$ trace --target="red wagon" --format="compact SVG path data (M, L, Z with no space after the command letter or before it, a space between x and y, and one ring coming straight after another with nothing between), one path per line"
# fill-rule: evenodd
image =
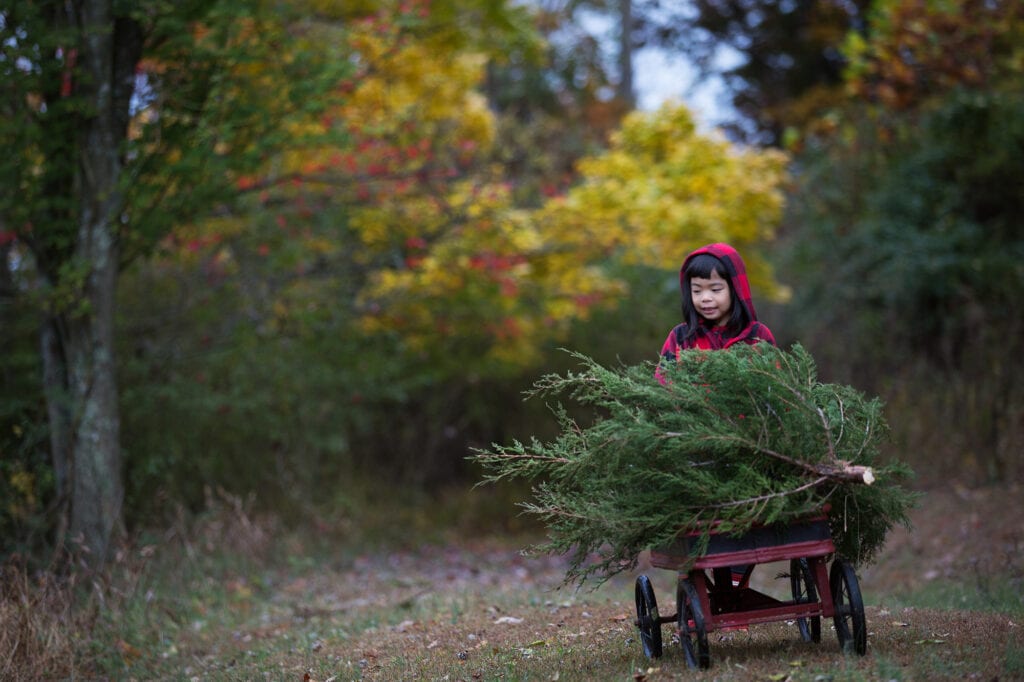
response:
M644 654L649 658L661 657L663 649L661 625L674 622L688 666L706 668L710 666L708 634L715 631L740 628L759 623L794 620L804 641L820 642L822 618L832 618L841 650L863 655L866 651L867 633L863 602L857 577L851 565L835 555L835 548L826 515L822 515L794 523L755 527L741 536L711 532L706 550L694 561L701 533L686 534L674 547L651 551L651 564L655 567L678 571L675 615L660 616L651 580L645 575L640 575L635 582L636 621ZM757 565L789 560L792 600L779 600L750 587L750 578Z

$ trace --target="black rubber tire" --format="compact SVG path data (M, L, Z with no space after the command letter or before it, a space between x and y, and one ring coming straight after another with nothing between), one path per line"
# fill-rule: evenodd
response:
M663 644L660 619L655 594L649 578L645 575L641 575L636 579L635 590L635 596L637 615L636 624L640 632L640 639L643 652L648 659L661 658L663 651Z
M790 567L790 577L793 600L797 603L815 603L819 601L814 577L810 569L809 561L805 558L791 560ZM819 643L821 639L821 619L819 615L807 618L797 618L797 625L803 641Z
M834 621L835 628L840 647L843 651L865 655L867 647L867 631L864 607L858 579L852 566L840 559L836 559L832 564L830 571L830 587L835 610Z
M704 616L696 588L690 580L681 578L678 582L677 593L677 608L679 635L680 641L688 667L706 669L710 667L711 661Z

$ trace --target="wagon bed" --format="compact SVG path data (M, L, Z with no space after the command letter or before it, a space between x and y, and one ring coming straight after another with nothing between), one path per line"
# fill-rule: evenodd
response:
M661 657L663 649L661 631L662 624L674 623L688 666L705 668L711 666L707 634L714 631L742 628L759 623L794 620L804 641L819 642L821 617L833 618L841 650L866 653L866 623L858 580L851 565L837 557L827 518L824 513L792 523L757 526L739 536L711 530L704 551L700 552L701 531L686 533L675 545L651 551L651 566L677 571L676 614L660 617L651 581L645 574L637 577L635 589L637 620L644 654L650 658ZM757 565L789 560L792 600L780 600L749 587L750 577Z

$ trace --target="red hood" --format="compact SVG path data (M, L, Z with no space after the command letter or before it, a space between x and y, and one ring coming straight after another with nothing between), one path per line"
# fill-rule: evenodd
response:
M720 274L730 280L734 291L737 297L746 308L752 322L758 319L752 300L750 288L744 262L737 251L729 245L724 243L714 243L699 248L688 255L680 270L680 284L684 297L687 293L685 279L685 270L690 260L694 257L701 254L710 254L722 261L727 271Z

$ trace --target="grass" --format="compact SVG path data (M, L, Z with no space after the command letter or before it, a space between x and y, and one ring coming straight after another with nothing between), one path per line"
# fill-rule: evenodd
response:
M977 523L997 520L974 498L961 507L971 516L965 526L981 544L972 548L956 537L936 538L939 529L959 526L934 512L951 508L947 500L937 495L919 512L920 529L894 540L875 566L861 572L870 638L867 657L845 657L828 622L823 622L821 643L802 643L792 623L755 624L746 631L710 633L712 669L705 672L689 671L669 626L664 626L665 656L653 661L643 658L633 623L633 574L622 574L595 590L558 588L566 565L559 557L523 558L518 549L530 543L530 535L494 537L460 528L456 534L424 521L415 537L392 535L384 545L374 540L373 523L360 523L360 535L286 531L235 500L223 499L194 524L181 523L158 536L144 538L120 554L107 575L33 573L13 562L4 569L0 606L0 679L221 680L499 680L834 680L1024 679L1024 603L1021 596L1024 558L1013 550L1024 513L1012 495L984 501L999 509L999 528ZM674 574L648 568L663 615L674 611Z
M1019 581L1014 580L1012 574L1006 573L1003 577L1007 579L1002 586L996 588L942 581L931 582L910 593L889 595L887 601L894 606L943 609L968 610L978 612L1002 613L1024 619L1024 598L1020 590Z

